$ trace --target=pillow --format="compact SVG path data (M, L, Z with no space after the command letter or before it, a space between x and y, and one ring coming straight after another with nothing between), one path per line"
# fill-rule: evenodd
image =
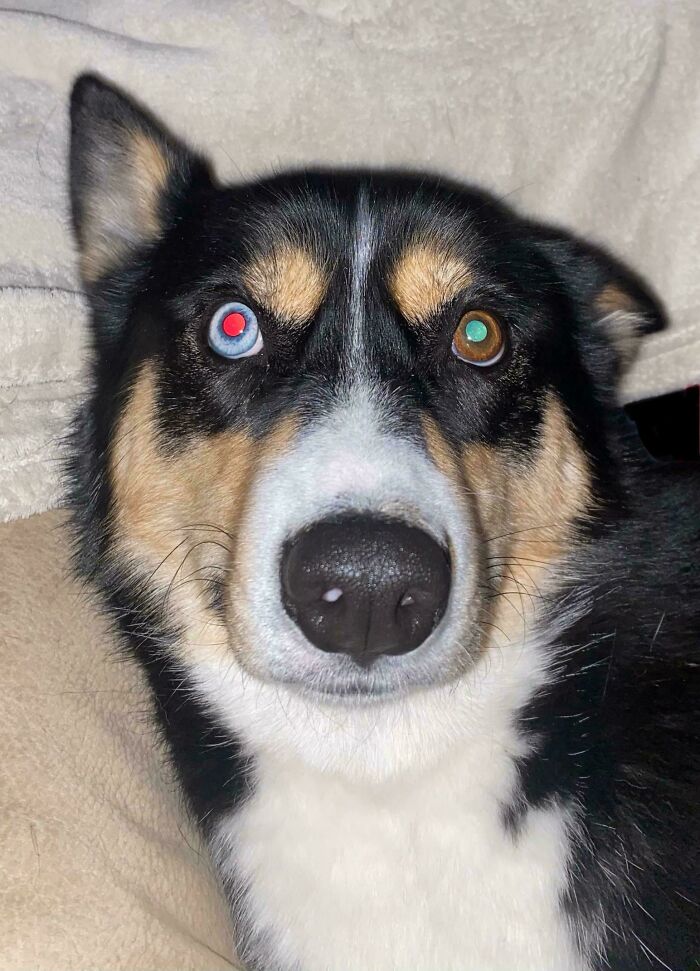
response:
M117 657L114 640L83 589L68 576L67 538L62 529L63 514L49 513L0 526L0 665L2 688L0 711L0 968L16 971L80 971L90 968L142 971L216 971L234 968L228 913L200 840L182 807L174 780L163 762L150 717L150 700L136 665Z
M77 4L69 0L39 1L0 9L0 321L0 519L54 506L59 495L57 445L77 398L85 341L85 311L76 280L65 189L66 113L70 83L81 70L97 70L141 97L179 132L210 152L222 176L238 179L284 166L319 163L424 166L485 185L532 214L565 223L613 249L643 272L668 302L673 327L648 342L623 391L627 400L662 393L696 382L700 376L700 277L696 267L700 238L700 75L697 69L700 23L696 0L648 0L615 4L594 0L562 5L561 0L504 5L465 0L428 4L415 0L258 0L228 4L213 0L169 0L168 5L124 2Z

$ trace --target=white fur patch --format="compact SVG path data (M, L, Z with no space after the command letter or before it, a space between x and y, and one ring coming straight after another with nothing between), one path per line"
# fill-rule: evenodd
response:
M530 811L517 838L506 830L501 817L515 786L514 757L525 753L525 741L515 732L515 713L547 677L544 648L532 642L487 654L456 684L417 691L406 697L363 707L310 703L288 688L256 683L234 666L195 664L190 669L202 695L255 759L255 787L245 805L219 823L213 849L220 869L248 888L243 902L244 924L259 939L261 966L306 971L404 971L585 971L587 965L578 955L558 901L566 880L570 815L558 805Z
M351 381L355 374L360 373L366 368L365 339L365 314L368 278L375 246L375 225L366 190L361 190L358 195L351 259L350 304L349 308L350 318L350 342L346 359L346 368Z

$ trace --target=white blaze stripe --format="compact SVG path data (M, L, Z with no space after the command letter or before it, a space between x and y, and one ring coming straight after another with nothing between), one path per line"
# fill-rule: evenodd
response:
M351 259L350 324L351 328L348 361L351 376L355 376L367 359L364 353L366 294L367 296L367 282L372 259L375 250L376 234L375 223L366 189L362 189L358 194Z

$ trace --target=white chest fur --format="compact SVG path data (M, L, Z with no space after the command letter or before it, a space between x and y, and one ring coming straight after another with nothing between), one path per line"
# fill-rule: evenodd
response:
M293 971L586 971L558 902L565 883L569 849L567 812L556 806L530 811L516 837L505 829L501 815L515 784L514 756L525 749L514 728L514 712L542 675L533 654L523 648L490 664L467 683L409 699L390 716L385 708L323 722L315 714L285 707L284 719L270 726L276 703L261 689L239 692L233 720L251 738L255 712L260 712L255 791L244 806L220 823L215 849L221 866L248 888L244 904L248 923L268 939L261 967ZM214 672L210 670L205 681L211 690ZM430 751L432 762L419 757Z
M248 919L270 933L270 967L308 971L514 971L578 971L584 966L576 958L556 903L564 880L567 841L563 815L554 809L531 812L520 836L514 839L502 826L498 802L463 770L471 768L456 756L421 779L359 791L354 784L289 765L271 764L261 767L256 795L239 815L226 823L225 841L235 853L237 874L249 883Z

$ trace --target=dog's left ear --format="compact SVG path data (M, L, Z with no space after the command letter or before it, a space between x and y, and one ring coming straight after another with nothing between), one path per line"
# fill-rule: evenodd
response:
M666 325L666 316L659 300L641 278L601 248L562 233L544 230L538 242L539 247L552 265L584 320L581 336L584 347L594 358L596 367L602 363L603 352L607 348L611 366L610 382L615 385L633 363L644 338L663 329Z
M94 75L86 74L76 80L71 97L70 189L74 229L80 251L82 276L87 285L93 284L115 269L126 265L162 237L171 225L177 207L196 177L209 178L206 164L156 121L153 116L116 88Z

